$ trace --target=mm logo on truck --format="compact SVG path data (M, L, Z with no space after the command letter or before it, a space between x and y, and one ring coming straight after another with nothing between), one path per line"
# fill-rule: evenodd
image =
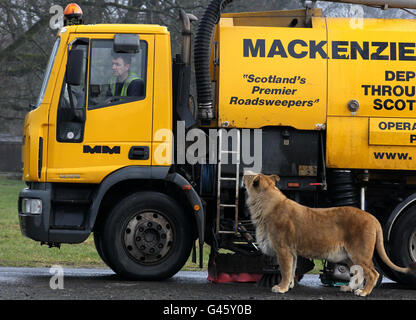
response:
M83 148L83 153L94 154L120 154L120 150L121 150L120 146L112 146L114 147L106 146L96 146L92 147L88 145L84 145Z

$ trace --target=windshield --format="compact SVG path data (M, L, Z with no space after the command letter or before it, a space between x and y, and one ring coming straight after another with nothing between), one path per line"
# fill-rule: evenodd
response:
M44 78L40 93L36 104L36 108L39 107L42 102L46 90L47 84L48 83L52 68L60 42L60 38L57 38L53 47L47 66L45 71Z

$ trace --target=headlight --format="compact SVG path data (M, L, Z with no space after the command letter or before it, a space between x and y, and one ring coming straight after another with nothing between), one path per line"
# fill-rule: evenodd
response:
M23 198L22 201L22 213L27 214L41 214L42 212L42 201L41 199L37 199Z

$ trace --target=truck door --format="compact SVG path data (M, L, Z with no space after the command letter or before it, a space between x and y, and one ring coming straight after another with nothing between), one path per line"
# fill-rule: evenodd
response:
M108 174L122 167L130 165L151 165L152 122L153 108L152 102L153 92L153 61L154 35L140 35L140 50L136 53L115 53L114 48L114 34L94 35L83 34L69 39L74 42L68 51L69 57L75 49L85 56L81 67L82 79L79 85L69 85L62 75L62 86L60 95L54 99L50 119L49 141L47 179L51 182L77 182L98 183ZM122 75L129 74L124 83L120 80ZM75 108L75 114L70 108Z

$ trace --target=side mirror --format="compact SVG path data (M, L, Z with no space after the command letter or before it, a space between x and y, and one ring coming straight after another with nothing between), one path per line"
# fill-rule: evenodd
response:
M136 34L116 34L114 38L113 50L117 53L131 53L129 54L138 53L140 50L140 39L138 35Z
M76 49L69 51L69 54L66 72L66 80L67 84L75 86L79 86L81 84L82 80L83 72L82 72L84 60L85 58L85 51L77 49Z

